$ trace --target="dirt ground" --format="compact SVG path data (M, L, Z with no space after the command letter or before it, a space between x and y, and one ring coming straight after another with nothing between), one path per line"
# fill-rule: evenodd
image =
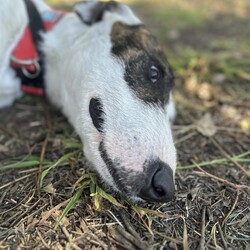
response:
M177 117L173 127L175 142L178 153L178 167L176 175L176 196L174 201L164 204L143 204L136 206L122 197L116 197L117 203L101 189L102 185L93 173L88 173L84 168L87 164L82 153L79 139L67 121L61 114L42 99L26 96L19 100L12 107L0 110L0 249L162 249L250 249L250 58L250 6L247 0L235 1L183 1L128 1L151 28L165 48L176 77L174 96L177 108ZM57 226L58 220L67 206L74 196L75 204ZM41 173L44 168L49 170L41 184ZM87 178L88 185L83 188L83 175Z

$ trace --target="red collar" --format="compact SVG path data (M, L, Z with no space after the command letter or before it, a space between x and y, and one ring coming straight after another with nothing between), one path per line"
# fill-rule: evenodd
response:
M12 68L13 68L17 71L21 71L24 76L22 79L22 91L26 93L35 95L44 96L44 89L39 86L39 83L33 84L32 81L40 72L40 66L38 62L38 53L35 45L33 41L30 28L27 26L21 38L12 53L11 57L11 61L10 63ZM66 13L65 11L51 10L47 10L49 11L42 12L41 15L46 32L47 31L51 30L57 23ZM29 84L29 79L31 80Z

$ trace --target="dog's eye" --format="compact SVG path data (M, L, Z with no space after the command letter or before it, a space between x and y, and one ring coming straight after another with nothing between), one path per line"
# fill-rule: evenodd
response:
M155 66L151 66L149 72L149 77L152 83L156 83L161 77L161 73L159 69Z
M99 132L102 132L102 126L104 121L103 114L104 116L103 107L100 100L95 98L92 98L90 101L89 108L89 112L92 119L92 121L94 125Z

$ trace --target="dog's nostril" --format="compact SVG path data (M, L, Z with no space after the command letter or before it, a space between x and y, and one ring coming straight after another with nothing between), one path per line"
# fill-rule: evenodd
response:
M165 191L161 188L157 187L153 187L155 188L156 195L157 194L160 196L164 196L165 195Z
M160 197L164 196L166 193L166 187L164 187L164 181L161 176L163 171L162 170L158 170L160 171L157 171L154 175L152 179L152 184L151 184L154 191L157 196Z
M174 187L173 172L171 168L166 164L160 161L158 161L151 164L150 164L148 173L146 179L146 184L142 189L139 195L142 198L149 201L163 202L167 202L173 199L174 195L175 188Z

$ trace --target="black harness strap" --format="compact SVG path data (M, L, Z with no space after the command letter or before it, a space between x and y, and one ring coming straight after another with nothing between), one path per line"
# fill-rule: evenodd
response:
M40 73L34 78L29 78L25 75L24 75L22 70L20 69L15 69L18 77L22 78L22 84L24 85L33 86L39 88L44 88L44 56L42 51L40 47L42 40L41 32L45 32L45 28L43 24L43 21L36 7L32 1L33 0L24 0L29 20L29 25L32 36L32 38L36 48L38 56L38 63L40 67Z
M24 1L26 5L27 12L29 19L29 25L32 35L33 40L40 55L42 55L42 52L40 51L39 44L41 43L42 39L41 35L40 34L41 32L45 32L45 27L44 29L43 21L36 7L32 1L30 0L24 0Z

